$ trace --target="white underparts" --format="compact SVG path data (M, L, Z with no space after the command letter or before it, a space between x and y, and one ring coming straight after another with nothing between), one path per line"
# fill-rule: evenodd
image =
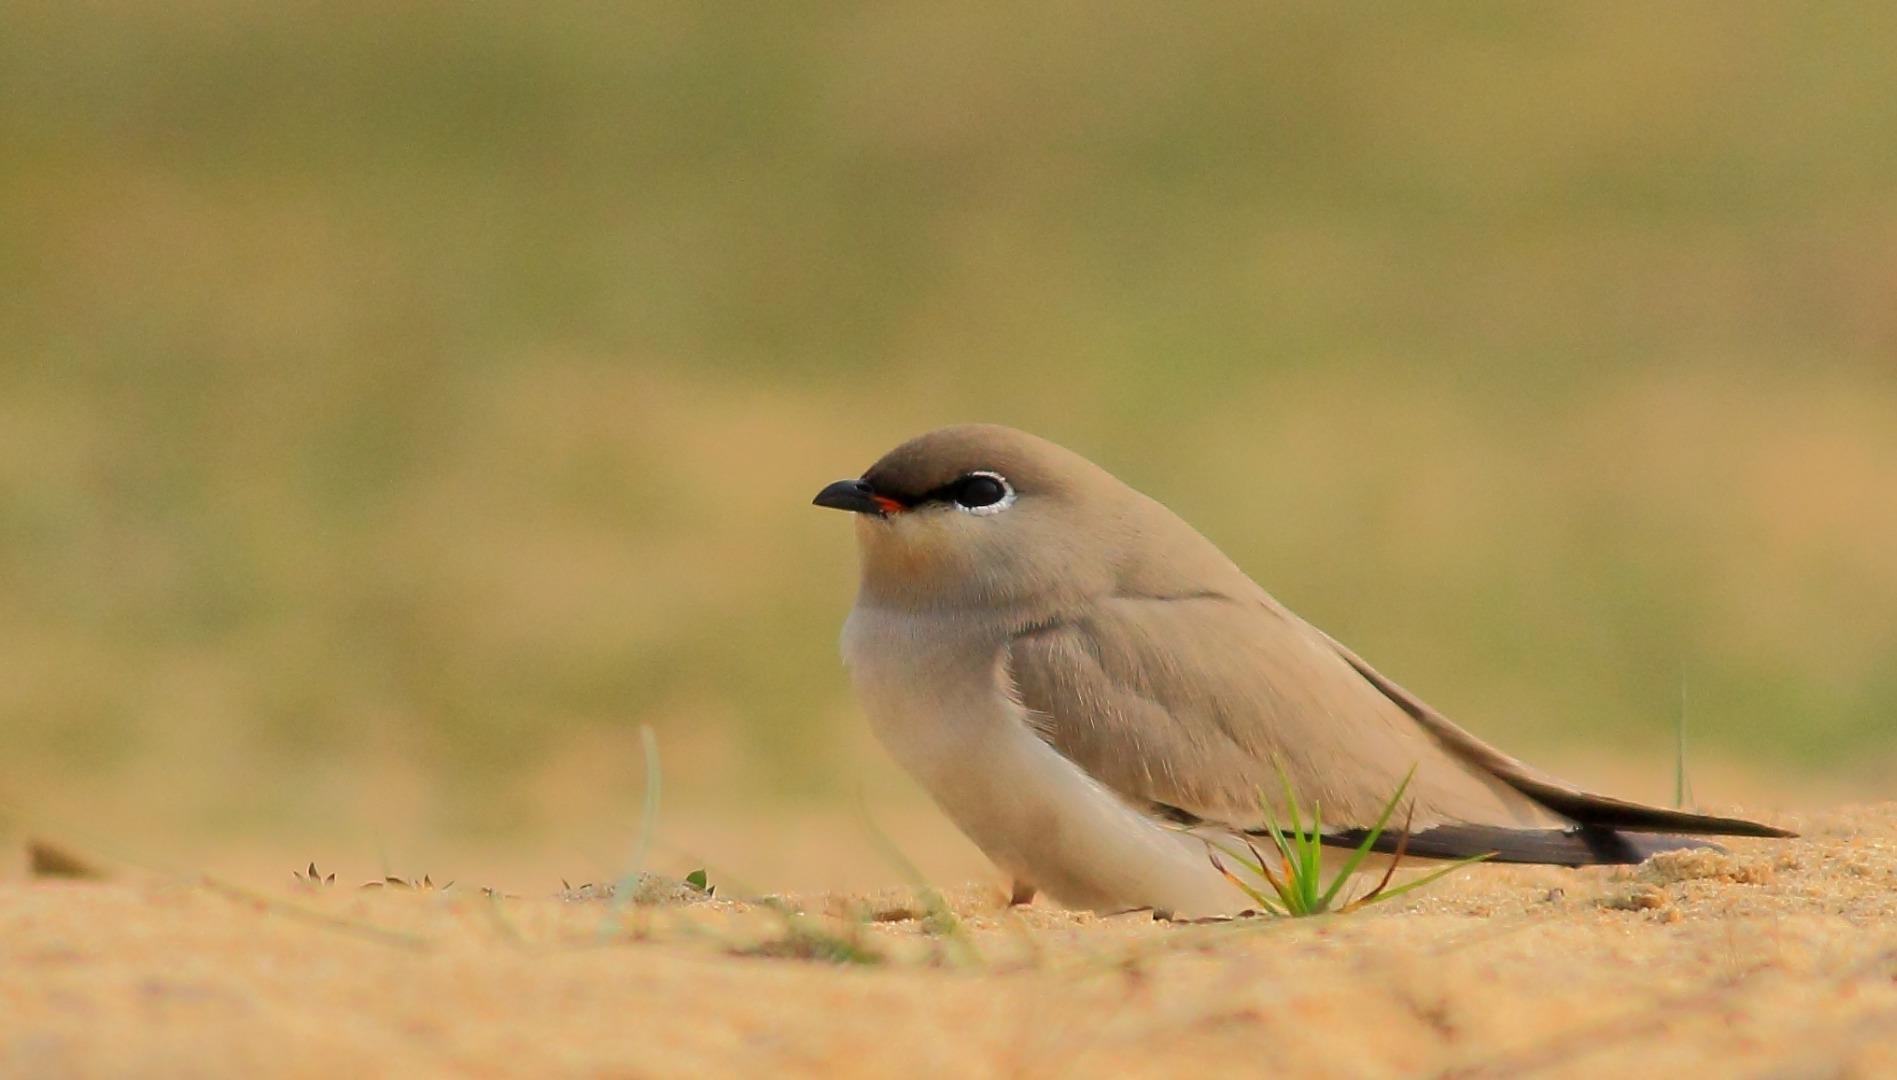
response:
M1026 711L1006 693L999 645L955 641L933 617L858 608L845 626L844 652L873 730L893 757L930 793L943 810L1005 873L1031 883L1064 905L1106 911L1152 907L1188 916L1227 913L1245 907L1245 897L1211 866L1203 841L1163 824L1120 800L1038 736Z

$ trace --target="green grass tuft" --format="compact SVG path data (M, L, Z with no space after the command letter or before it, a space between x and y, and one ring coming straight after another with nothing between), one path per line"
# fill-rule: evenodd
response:
M1456 870L1489 857L1486 853L1459 860L1417 879L1391 888L1391 879L1406 850L1409 833L1407 820L1397 847L1378 885L1365 894L1337 903L1345 885L1360 868L1389 823L1413 779L1415 767L1408 772L1375 821L1336 875L1326 884L1323 879L1323 835L1320 803L1312 801L1308 826L1288 776L1281 766L1279 770L1289 820L1289 830L1280 826L1277 813L1261 789L1257 796L1274 849L1275 860L1247 841L1249 858L1226 845L1208 840L1210 862L1266 914L1291 917L1350 912L1426 886ZM1268 893L1232 872L1219 857L1221 852L1270 888Z

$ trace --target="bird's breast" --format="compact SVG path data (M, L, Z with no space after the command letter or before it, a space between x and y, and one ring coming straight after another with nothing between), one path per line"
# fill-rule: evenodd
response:
M1195 848L1125 805L1039 737L1007 687L1003 661L1009 633L958 619L858 606L846 624L842 648L871 728L897 763L914 776L955 823L1001 868L1071 906L1108 910L1146 905L1202 914L1224 909L1235 895Z
M1007 701L999 668L1005 636L956 617L858 605L847 620L841 644L844 659L873 730L898 761L913 772L934 771L942 755L967 752L963 744L1012 719L1002 713Z

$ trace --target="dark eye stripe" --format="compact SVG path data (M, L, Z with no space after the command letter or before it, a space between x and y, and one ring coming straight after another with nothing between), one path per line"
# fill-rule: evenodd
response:
M972 472L904 501L912 506L930 502L952 502L967 508L976 509L992 505L1005 499L1012 491L1011 486L996 474L985 472Z
M992 476L981 474L971 474L960 479L955 486L954 500L960 505L971 508L977 508L992 505L1006 497L1008 489L1003 482Z

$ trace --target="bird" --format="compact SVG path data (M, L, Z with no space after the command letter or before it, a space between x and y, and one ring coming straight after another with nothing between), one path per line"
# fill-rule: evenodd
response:
M1208 843L1263 835L1291 797L1322 806L1323 843L1345 851L1363 842L1398 789L1405 804L1374 850L1440 861L1485 855L1490 861L1574 866L1637 863L1660 851L1709 846L1699 835L1783 837L1795 834L1758 822L1657 807L1588 792L1525 763L1466 731L1279 602L1182 518L1075 452L1020 430L993 424L959 424L916 436L886 453L858 477L823 486L813 504L854 513L861 582L840 641L848 675L874 735L958 827L1013 883L1017 902L1041 894L1069 908L1107 912L1149 909L1184 917L1233 915L1249 902L1207 851Z

